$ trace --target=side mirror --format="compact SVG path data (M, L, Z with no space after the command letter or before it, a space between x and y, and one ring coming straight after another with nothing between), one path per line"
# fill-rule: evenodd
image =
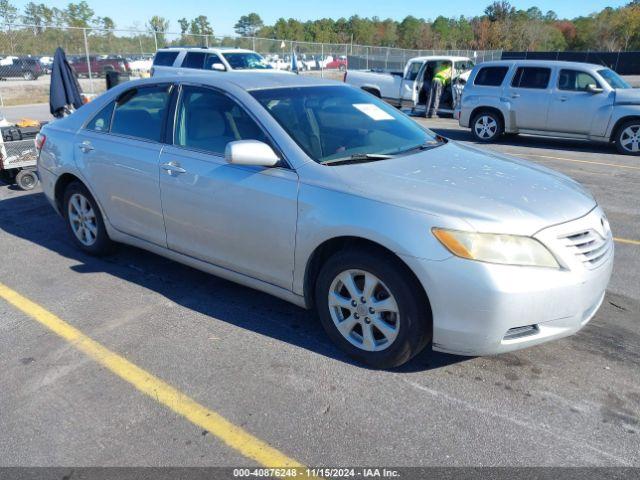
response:
M255 140L240 140L227 143L225 150L225 158L228 163L238 165L248 165L268 167L273 167L279 163L280 159L270 146L265 143Z
M595 94L601 93L603 92L603 88L597 87L597 86L593 84L589 84L586 86L586 90L588 93Z
M221 63L213 63L211 66L212 71L213 70L220 71L226 71L226 67Z

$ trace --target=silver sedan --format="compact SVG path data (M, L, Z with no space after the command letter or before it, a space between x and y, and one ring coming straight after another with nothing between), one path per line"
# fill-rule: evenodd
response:
M315 308L328 335L340 347L360 361L381 368L399 366L430 344L436 350L466 355L492 354L526 347L574 333L590 320L601 304L612 269L613 243L606 217L592 196L570 178L524 161L486 153L441 138L369 94L343 84L294 76L229 73L222 75L153 79L119 85L68 117L45 126L38 140L39 171L47 198L65 220L72 240L84 251L101 256L110 252L116 242L133 245L284 299L306 308Z

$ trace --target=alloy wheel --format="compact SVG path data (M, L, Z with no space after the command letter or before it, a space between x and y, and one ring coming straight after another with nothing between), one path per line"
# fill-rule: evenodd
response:
M92 246L96 241L98 233L98 226L95 213L90 203L86 197L79 193L75 193L69 198L68 209L68 218L73 232L77 239L85 246Z
M627 151L635 154L640 153L640 124L636 125L631 125L624 129L621 134L619 138L620 143L623 148Z
M328 305L331 317L337 329L344 338L357 348L370 352L384 350L390 346L398 336L400 325L400 316L397 301L386 285L372 273L360 270L345 270L334 278L329 290L328 299Z
M498 130L498 124L496 120L492 117L488 115L481 115L476 121L474 126L475 132L478 137L482 139L489 139L493 138L496 134Z

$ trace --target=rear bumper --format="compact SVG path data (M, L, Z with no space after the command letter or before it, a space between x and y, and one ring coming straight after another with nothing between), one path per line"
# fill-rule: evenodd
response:
M404 260L418 277L428 295L433 315L433 350L463 355L487 355L516 350L573 334L586 325L601 305L612 272L614 251L610 235L610 245L606 254L595 267L584 267L582 262L570 260L576 255L570 249L561 260L563 269L509 266L472 261L454 257L441 261L432 261L404 256ZM578 222L586 223L601 213L600 209L596 209ZM549 236L554 235L564 226L550 228ZM558 246L546 243L556 255Z
M38 164L38 174L41 184L42 189L45 196L56 212L60 213L57 203L55 199L55 187L57 176L47 169Z

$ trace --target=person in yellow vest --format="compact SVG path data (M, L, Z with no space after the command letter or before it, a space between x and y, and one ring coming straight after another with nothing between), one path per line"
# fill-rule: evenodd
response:
M437 119L437 114L444 87L450 84L452 76L452 68L450 62L444 62L436 67L433 79L431 83L431 91L429 97L429 105L427 105L427 117L430 118L435 115Z

